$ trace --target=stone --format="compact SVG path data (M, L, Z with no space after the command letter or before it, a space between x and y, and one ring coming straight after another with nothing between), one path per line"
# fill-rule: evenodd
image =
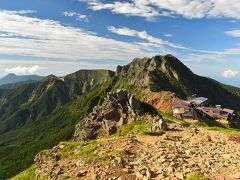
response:
M146 177L148 178L152 178L152 172L150 168L148 167L145 169L147 170L146 173Z
M104 130L109 134L113 134L117 132L117 130L123 126L124 124L132 122L139 118L141 111L141 104L133 95L129 94L126 90L121 89L113 93L107 93L107 97L105 97L102 104L94 107L91 113L90 113L76 125L76 129L74 135L74 141L90 140L96 138L98 134Z
M147 169L145 168L141 168L139 171L140 174L144 176L146 176L147 172Z
M187 149L189 150L185 150L185 152L187 156L191 155L192 152L191 149Z
M76 163L77 166L79 167L84 165L84 159L83 158L79 158L79 159Z
M125 101L127 98L127 92L122 89L118 90L117 91L117 96L119 100L120 103Z
M120 157L116 157L117 162L120 167L125 168L125 161Z
M177 178L182 180L183 178L184 180L184 174L182 173L176 173L175 175Z
M91 180L98 180L98 175L97 174L93 174L91 178Z
M135 172L136 179L143 179L144 176L139 172L137 172L139 171Z
M152 131L167 130L168 130L168 128L167 124L165 120L162 119L164 118L160 118L156 121L158 122L155 122L152 126L150 130ZM154 117L155 119L159 117Z
M87 172L88 171L80 171L82 172L77 172L76 175L76 177L82 177L86 176Z
M103 120L103 127L106 132L110 135L111 135L117 132L117 126L115 125L117 125L115 121L105 120Z
M97 136L96 132L99 128L99 126L92 124L87 123L79 128L82 128L76 131L75 130L74 139L76 141L88 140L93 139L96 137L96 134Z
M103 112L103 119L114 121L119 121L120 117L120 115L117 109L110 109L110 110Z
M141 106L139 102L139 101L136 100L134 96L135 95L131 95L129 99L129 104L135 114L136 112L141 110Z
M164 119L159 119L159 123L160 129L164 130L168 130L167 124L166 121L162 120Z
M66 147L66 146L67 145L63 144L58 147L61 149L62 149Z
M117 129L118 128L122 127L125 123L125 121L123 117L122 116L116 125Z

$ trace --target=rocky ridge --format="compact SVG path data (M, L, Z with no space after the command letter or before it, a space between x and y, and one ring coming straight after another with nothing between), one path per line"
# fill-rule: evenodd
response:
M104 100L102 104L97 106L93 108L93 111L77 124L74 136L74 140L77 141L93 139L97 137L99 133L103 131L109 135L116 133L118 129L119 129L125 124L131 123L140 119L144 112L141 102L136 99L133 95L129 94L126 90L121 89L116 92L108 93ZM154 120L156 121L157 116Z

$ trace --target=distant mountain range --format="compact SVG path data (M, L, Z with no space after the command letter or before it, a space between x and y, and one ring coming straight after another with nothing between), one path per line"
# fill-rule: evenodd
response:
M17 75L13 73L11 73L9 74L4 77L0 79L0 86L7 84L9 84L18 83L26 81L38 81L44 78L45 77L34 75Z
M118 66L116 72L108 70L81 70L60 78L52 75L44 78L38 76L30 77L21 77L11 74L0 80L0 83L10 83L22 81L30 81L9 89L0 89L0 180L13 175L28 167L33 161L35 155L41 150L49 148L55 145L60 141L69 139L72 137L76 123L80 120L87 114L92 111L93 107L102 102L107 93L122 88L126 89L129 93L134 93L138 99L143 99L147 92L156 93L164 91L171 91L177 98L184 99L193 94L196 94L208 97L213 104L219 104L240 111L240 89L235 87L222 84L212 79L199 76L195 74L180 61L175 57L170 54L165 56L155 56L151 58L135 58L130 64L123 66Z

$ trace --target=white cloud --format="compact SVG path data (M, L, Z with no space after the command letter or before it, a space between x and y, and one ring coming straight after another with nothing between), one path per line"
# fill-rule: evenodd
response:
M153 17L155 17L161 15L170 16L170 14L166 12L164 12L161 14L152 7L147 5L144 2L143 5L140 1L140 3L130 2L121 2L119 1L111 3L103 3L99 1L95 0L91 0L89 1L88 1L90 9L94 10L94 11L106 9L111 10L113 13L118 14L124 14L128 16L138 16L145 17L150 19Z
M70 11L66 11L62 13L64 14L63 15L67 17L74 17L77 19L75 20L82 21L88 22L89 20L87 16L87 15L82 14Z
M240 37L240 30L232 30L230 31L226 31L225 34L226 34L233 37Z
M168 46L173 48L186 49L184 46L177 44L171 43L167 41L165 41L159 38L154 37L150 35L145 31L139 31L135 30L125 27L123 27L117 28L113 26L109 26L108 29L110 32L115 33L121 35L128 36L137 37L141 39L145 40L151 43L159 45L163 45Z
M232 23L237 23L239 21L235 20L230 20L227 22Z
M165 37L173 37L173 35L171 34L164 34Z
M189 19L196 18L219 18L223 17L228 18L240 19L240 0L210 0L206 1L202 0L146 0L140 0L120 1L120 0L112 2L104 3L104 1L98 0L91 0L87 1L83 0L78 1L83 1L88 3L90 9L94 10L94 11L106 9L111 11L116 14L124 14L128 16L137 16L149 18L153 17L162 16L175 16L179 15Z
M150 56L157 54L161 54L169 51L164 48L157 48L153 43L145 43L144 47L140 42L125 42L104 37L102 37L92 32L87 31L83 29L69 26L64 26L57 21L49 20L44 20L30 17L0 10L1 33L0 36L0 54L7 55L27 56L45 58L52 58L76 61L81 61L94 60L98 61L105 60L121 60L132 59L133 57Z
M23 15L36 13L36 11L32 10L21 10L15 11L1 10L0 8L1 11L9 14L14 14Z
M35 65L31 67L22 66L18 66L10 68L6 68L5 71L7 73L12 73L20 75L24 75L37 73L37 72L40 68L40 66L39 65Z
M233 78L239 75L240 75L240 73L237 71L233 71L235 70L227 69L229 70L225 70L222 74L223 77L228 78Z

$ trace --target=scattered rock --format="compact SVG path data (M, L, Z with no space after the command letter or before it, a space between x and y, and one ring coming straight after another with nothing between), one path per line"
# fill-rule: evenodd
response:
M182 180L183 178L184 180L184 174L182 173L176 173L175 175L177 178Z
M168 130L168 127L166 121L161 117L154 117L158 119L154 120L156 121L152 126L150 129L152 131L167 130Z
M135 95L128 94L128 92L122 89L121 89L114 93L108 93L102 104L93 108L93 111L77 124L74 136L74 140L77 141L88 140L96 138L100 130L103 129L106 133L110 135L116 133L118 129L122 127L126 123L132 122L136 119L139 119L139 115L143 113L142 109L141 104L134 96Z
M123 158L119 157L116 157L117 162L118 164L121 168L125 168L125 160L124 162Z
M76 175L76 177L82 177L86 176L87 172L88 171L80 171L82 172L77 172Z
M76 163L77 166L79 167L84 165L84 159L83 158L79 158L79 159Z
M146 173L146 177L150 179L152 176L152 172L148 166L146 169L147 170Z
M91 178L91 180L98 180L98 175L97 174L93 174Z

